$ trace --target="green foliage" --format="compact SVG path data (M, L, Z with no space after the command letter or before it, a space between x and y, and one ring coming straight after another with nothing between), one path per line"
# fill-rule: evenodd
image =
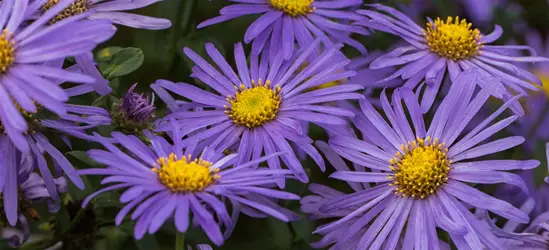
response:
M127 48L113 47L109 47L101 50L97 53L95 59L98 64L99 68L106 79L111 80L117 77L127 75L133 72L139 68L143 63L144 59L144 55L141 49L137 48Z
M172 23L171 29L154 31L120 27L114 38L104 44L95 53L95 58L104 77L110 81L114 93L102 97L92 94L86 95L89 104L109 110L133 83L139 82L136 92L152 92L148 85L158 79L166 79L176 82L181 81L198 84L190 75L193 64L182 52L183 47L188 47L205 56L204 45L212 42L231 63L234 44L242 41L247 27L255 20L257 16L246 16L199 30L196 29L197 24L216 15L227 2L218 0L166 0L136 11L140 14L170 19ZM119 227L115 225L113 219L122 205L118 202L120 193L110 192L97 196L88 206L88 210L78 208L74 211L69 211L67 204L80 204L85 197L100 188L100 179L95 176L83 177L86 188L82 191L70 184L69 192L64 198L64 206L54 215L47 213L45 208L41 210L42 219L34 225L33 230L46 234L39 242L25 246L24 250L44 249L59 241L69 242L80 239L76 232L90 232L80 229L93 226L93 250L161 250L174 249L175 237L175 229L173 225L165 225L155 236L147 235L141 240L137 241L133 239L133 228L136 223L127 218ZM256 249L266 250L311 249L310 243L318 240L318 236L311 234L321 222L308 220L304 214L301 221L290 223L285 223L272 218L258 219L241 215L235 230L224 246L214 249L231 250ZM503 42L513 40L524 41L523 32L512 29L518 20L524 20L547 33L548 28L547 1L534 0L511 1L523 5L534 14L521 14L498 7L494 19L503 24L506 31ZM86 154L87 150L100 147L87 141L79 140L71 140L73 151L65 152L72 164L78 169L102 166ZM327 177L334 170L328 165L328 171L323 174L310 159L304 162L311 183L320 183L336 187L343 191L349 191L348 187L340 182L335 182ZM378 32L369 37L359 38L370 51L385 50L394 45L395 37ZM455 1L439 0L431 0L433 8L429 13L436 13L442 16L455 15L463 12ZM185 244L194 245L202 243L212 244L200 229L191 226L185 236ZM308 193L306 184L291 181L285 190L304 196ZM326 140L326 134L316 127L312 127L309 135L315 140ZM537 159L545 161L543 147L540 142L535 153ZM299 202L292 202L284 205L299 213ZM105 126L98 129L102 135L112 132L112 126ZM411 0L385 1L392 5L411 2ZM536 176L546 176L547 168L539 168ZM157 101L159 115L164 112L161 102ZM345 50L349 57L355 56L356 52ZM55 145L59 148L67 148L61 141ZM6 249L5 241L0 241L0 249ZM536 182L541 183L542 179L537 177ZM35 225L42 225L41 230Z

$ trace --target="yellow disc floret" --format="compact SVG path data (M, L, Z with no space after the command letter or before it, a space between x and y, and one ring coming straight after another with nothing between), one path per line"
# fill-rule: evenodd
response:
M479 50L482 46L481 37L480 33L478 29L471 29L472 24L463 19L448 17L446 21L442 21L439 17L433 22L435 23L428 22L425 32L425 36L429 49L440 56L455 60L468 59L478 54Z
M230 96L226 99L232 106L225 106L226 110L225 113L237 124L246 126L249 128L253 128L264 124L275 119L279 109L281 100L279 93L280 93L280 86L276 86L273 90L270 85L270 81L268 80L263 84L261 78L257 84L252 80L252 88L246 88L242 83L238 89L235 97Z
M89 0L76 0L70 5L66 8L57 14L50 22L50 23L54 23L68 17L76 15L81 14L87 11L88 9ZM44 12L50 9L57 4L60 0L49 0L41 7Z
M540 89L544 91L544 93L548 98L549 96L549 74L543 71L535 71L536 75L541 80L542 84L542 86L538 86L537 84L534 85L540 88Z
M12 64L14 63L15 59L15 43L13 39L13 35L12 33L7 31L8 30L3 30L0 36L0 73L5 73Z
M273 8L277 9L293 17L301 16L305 15L314 11L315 7L311 6L314 1L315 0L268 0L270 4Z
M388 178L393 181L390 185L395 186L394 193L403 197L408 196L414 198L419 198L423 199L434 193L441 185L447 182L450 169L450 162L447 157L447 149L445 145L438 142L438 138L433 141L429 136L424 140L419 138L405 145L401 145L401 149L404 154L399 151L391 161L389 168L395 173Z
M178 158L173 152L168 158L162 157L157 160L159 166L154 166L153 171L157 173L161 182L173 192L194 192L201 191L213 183L220 177L217 173L219 169L210 170L212 163L199 159L192 160L191 156Z

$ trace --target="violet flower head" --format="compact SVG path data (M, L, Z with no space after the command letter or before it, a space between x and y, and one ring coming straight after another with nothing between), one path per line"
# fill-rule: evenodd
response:
M313 194L303 197L300 201L301 207L301 211L307 214L310 220L327 219L340 219L353 212L353 207L339 210L335 210L328 213L321 212L320 208L339 198L343 197L347 194L327 186L313 183L308 186L309 191ZM325 248L337 243L338 239L344 238L347 231L358 219L357 217L340 224L328 231L324 232L320 232L322 239L317 242L314 242L310 245L315 248ZM326 143L318 140L315 144L324 155L332 167L339 171L348 171L352 170L364 172L364 167L354 164L351 169L340 156ZM347 249L357 249L360 237L367 229L362 229L354 238L347 243ZM356 192L361 192L371 187L368 183L364 183L346 182ZM353 133L351 136L356 137Z
M506 249L515 250L524 249L541 250L549 248L549 200L547 194L549 190L549 184L543 183L537 188L535 188L534 179L534 170L528 171L521 171L521 175L524 176L524 180L529 184L530 193L526 195L513 186L507 185L497 189L503 191L496 194L518 205L521 210L530 215L532 219L528 224L518 223L514 221L506 221L501 228L495 226L496 219L490 218L489 214L481 210L476 210L477 214L484 217L487 224L491 226L493 233L505 244Z
M530 65L524 68L533 73L541 79L542 86L536 86L542 91L532 92L530 93L529 97L522 100L525 111L525 115L519 118L516 123L512 125L509 129L511 133L525 137L527 141L523 147L530 152L534 152L538 142L545 142L549 141L549 110L549 64L543 63L541 64ZM526 32L526 44L532 48L536 53L549 58L549 44L545 43L549 37L542 38L539 32L530 30Z
M28 4L28 0L7 0L0 2L0 29L4 31L0 35L0 51L4 51L0 56L0 124L1 130L6 132L18 149L25 152L30 152L30 147L23 134L28 131L29 127L22 113L35 113L39 106L61 116L66 114L67 110L63 104L70 96L56 83L66 81L85 85L94 83L94 79L89 76L50 66L42 63L90 52L99 43L111 37L117 29L108 22L102 21L82 20L85 16L81 15L75 16L49 26L44 25L55 15L75 0L62 0L29 25L24 24L26 10L33 6Z
M32 113L24 112L23 114L28 123L29 127L28 132L23 135L25 142L29 145L30 149L28 152L20 151L12 140L7 136L5 131L0 129L0 174L0 189L3 188L4 192L13 193L17 188L17 183L14 181L17 174L23 166L26 168L30 167L40 173L48 193L54 203L50 204L53 210L59 208L60 202L56 180L64 174L77 188L84 189L84 184L74 168L63 153L53 145L45 135L47 132L61 134L61 137L65 142L70 143L66 135L72 136L78 138L93 141L94 137L87 134L86 130L99 126L112 124L109 115L106 110L96 107L67 104L63 104L63 108L68 112L61 117L57 117L46 109L39 107L37 111ZM17 202L4 203L5 212L9 223L13 226L17 219ZM48 160L54 163L54 173L52 173L48 164Z
M50 22L54 23L79 14L88 13L87 18L94 20L98 19L111 21L113 23L135 28L155 30L166 29L171 26L171 22L167 19L151 17L130 13L122 12L125 11L139 9L164 0L149 0L145 1L141 0L134 0L130 1L126 0L75 0L69 5L51 19ZM60 0L46 0L44 4L41 7L42 0L31 0L32 3L30 8L36 12L34 13L45 12L59 4Z
M142 94L135 93L134 90L137 84L134 84L127 92L125 96L121 99L120 103L114 105L111 111L111 113L115 127L119 128L126 132L138 132L149 127L149 122L154 116L155 109L154 102L154 94L151 101L149 97Z
M438 249L440 245L437 233L437 227L447 232L458 249L505 249L487 225L472 214L470 208L484 209L518 223L529 223L529 218L527 214L505 201L490 196L465 183L483 184L504 183L517 186L524 192L529 192L520 176L505 171L510 170L531 169L539 165L539 161L495 160L473 161L476 158L505 150L524 143L524 138L515 136L490 141L490 137L518 118L514 115L489 125L519 97L511 99L469 132L461 134L466 126L491 95L491 89L499 79L484 79L478 70L474 69L460 74L437 110L430 125L426 126L416 95L410 89L402 88L395 90L390 104L384 91L381 95L381 105L389 123L374 109L367 99L361 100L360 106L371 132L364 135L364 139L360 140L353 137L336 135L328 141L333 150L343 157L358 165L367 167L373 170L337 171L330 177L357 184L376 183L371 187L332 199L319 207L318 212L325 214L334 214L345 211L345 216L334 222L320 227L314 232L326 235L339 229L342 224L350 223L342 237L337 239L333 249L399 249L406 246L416 249ZM476 86L469 82L484 81L487 86L474 95ZM409 116L404 113L405 107L409 112Z
M0 191L2 203L0 206L2 209L2 215L0 215L0 224L6 220L7 224L0 226L0 237L7 239L10 247L17 247L27 241L30 235L29 227L27 219L38 220L40 215L32 208L32 204L48 201L50 212L56 212L58 208L48 191L46 184L40 175L31 171L35 170L32 164L32 155L18 152L17 151L5 136L0 136L0 143L3 151L16 152L6 158L5 154L1 156L0 165L12 168L7 170L7 174L0 177ZM53 185L57 192L63 193L67 192L67 180L63 177L54 178ZM8 165L8 161L14 161L14 163Z
M426 112L430 109L441 86L444 77L447 72L452 83L462 71L473 68L487 75L502 79L500 83L492 88L492 95L505 101L511 99L514 93L526 95L526 90L539 90L534 84L542 85L540 79L530 72L514 65L518 63L525 63L548 62L548 58L536 56L533 52L532 56L517 56L509 55L510 52L523 51L532 52L528 46L496 45L489 45L500 37L503 31L500 26L496 26L493 32L486 35L482 34L464 19L458 17L438 18L434 21L429 18L425 28L419 26L402 13L392 8L378 4L371 4L372 10L364 9L356 12L370 18L367 22L358 22L364 26L380 30L400 37L406 41L409 45L399 47L371 62L370 68L376 69L395 66L401 66L398 70L381 82L400 77L405 80L404 87L412 89L424 90L421 105L422 112ZM516 113L522 115L524 111L519 103L514 103L511 108ZM468 84L478 84L481 88L486 86L484 82L467 83Z
M216 246L222 245L233 229L240 213L255 217L264 217L268 215L287 222L299 218L296 214L276 204L276 199L291 200L299 200L299 196L272 188L278 178L289 178L290 170L259 168L252 167L262 162L275 158L282 153L277 153L237 165L238 156L234 154L225 156L206 147L200 155L194 146L183 148L178 126L172 132L173 144L168 143L164 138L149 133L145 133L151 143L151 147L146 146L134 135L129 136L116 132L111 135L127 150L122 151L104 138L97 135L97 139L107 150L91 150L87 153L97 162L105 164L107 168L88 169L80 170L80 174L106 176L102 184L110 184L92 194L84 201L83 206L87 205L93 198L102 193L119 189L125 189L119 200L125 204L116 217L116 224L120 225L124 218L131 213L131 219L136 221L135 230L135 237L140 240L147 232L153 234L172 217L178 232L185 232L190 224L191 214L195 225L199 225ZM227 203L231 203L232 213L228 212ZM124 152L132 152L130 156Z
M123 12L126 11L142 8L163 0L150 0L146 1L140 0L135 1L121 0L74 0L71 4L66 7L56 15L51 17L50 24L54 24L62 20L78 15L83 15L90 20L103 20L125 26L136 28L154 30L166 29L171 27L171 22L167 19L150 17L131 13ZM104 78L97 68L93 56L92 51L75 56L76 64L80 71L95 78L95 83L76 87L73 91L77 91L81 94L92 91L95 91L102 95L106 95L112 91L109 85L109 81ZM31 0L28 12L32 13L31 18L40 18L46 12L59 4L61 0Z
M197 246L196 244L196 249L199 250L213 250L213 249L210 245L204 244L198 244ZM194 248L190 245L188 245L187 248L189 250L193 250Z
M350 25L351 22L363 20L362 16L356 14L353 9L359 8L362 4L362 0L250 0L246 1L238 0L231 0L237 4L232 4L220 10L220 16L205 21L199 24L197 28L202 28L239 17L247 15L260 14L260 17L249 26L244 37L246 43L252 42L252 53L258 54L263 50L269 50L271 55L281 55L286 59L290 59L296 51L296 43L298 49L305 49L316 39L321 38L323 43L329 46L333 43L342 43L350 45L366 55L366 48L359 42L349 37L349 34L355 33L367 35L367 30L358 26Z
M281 151L288 152L281 159L300 181L307 182L309 178L291 146L294 145L302 150L313 159L320 168L325 169L322 157L312 145L312 141L302 129L303 122L325 125L347 125L346 117L353 117L353 113L343 108L325 106L324 104L340 100L357 100L365 97L355 91L363 88L355 84L344 84L315 89L323 84L354 76L356 72L344 70L349 61L338 52L342 45L338 45L327 48L315 59L308 61L313 52L320 48L320 41L316 40L303 51L295 56L293 60L285 61L279 56L263 53L260 57L252 53L249 65L241 43L235 45L236 73L212 44L205 45L207 53L217 65L217 69L189 48L185 48L184 52L196 65L193 69L193 75L211 87L212 91L206 91L186 83L174 83L160 79L151 86L163 100L169 100L165 95L167 90L192 101L195 106L204 109L198 112L180 109L168 115L156 126L155 131L171 132L173 123L168 121L173 118L182 130L182 136L188 136L183 143L187 144L199 139L201 145L207 145L220 151L233 147L238 149L240 163L259 158L264 153L268 155ZM271 169L281 169L279 158L268 160L268 164ZM279 186L284 186L284 179L279 179ZM269 62L274 57L274 63ZM307 67L302 67L307 62Z

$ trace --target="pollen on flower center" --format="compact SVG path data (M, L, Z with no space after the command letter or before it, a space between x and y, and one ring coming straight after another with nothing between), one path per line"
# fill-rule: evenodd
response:
M472 24L463 19L448 17L446 21L442 21L439 17L433 22L435 23L428 22L425 32L426 41L431 51L432 51L440 56L455 60L468 59L478 54L479 50L482 46L481 37L480 33L478 29L471 29Z
M192 160L191 156L178 158L172 153L168 158L162 157L157 160L159 168L156 167L152 170L157 173L161 182L173 192L194 192L201 191L217 180L220 176L216 174L219 170L218 169L210 170L211 164L210 162L199 159Z
M13 40L13 34L12 34L6 30L3 30L0 36L0 73L5 73L8 69L14 62L15 58L15 43Z
M438 142L438 138L433 141L429 136L424 140L419 138L405 145L401 145L401 150L405 153L397 152L394 157L390 162L389 168L395 173L388 178L393 181L390 185L395 186L394 193L400 196L409 196L413 198L419 198L423 199L434 193L441 185L447 182L450 169L450 161L448 160L447 153L448 150L445 145Z
M269 0L270 5L274 8L284 12L285 13L293 17L301 16L305 15L314 11L315 7L311 6L314 1L315 0Z
M246 88L242 83L238 89L235 97L230 96L226 99L231 105L229 108L227 105L225 113L232 119L234 123L252 128L262 125L275 119L279 109L281 100L279 93L280 91L280 86L277 86L273 89L271 88L269 79L263 84L261 78L257 84L252 80L252 88Z
M543 90L545 95L549 97L549 76L548 74L541 71L537 72L536 71L536 76L541 80L542 84L543 85L538 87L542 90Z
M50 22L50 23L54 23L68 17L76 15L81 14L87 11L88 9L89 0L76 0L70 5L66 8L57 14ZM57 4L60 0L49 0L41 7L44 12L50 9Z

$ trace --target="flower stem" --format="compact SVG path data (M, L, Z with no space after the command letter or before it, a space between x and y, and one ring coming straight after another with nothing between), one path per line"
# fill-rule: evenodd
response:
M183 250L185 249L185 245L184 243L185 237L184 233L180 232L176 232L176 239L175 246L175 250Z

